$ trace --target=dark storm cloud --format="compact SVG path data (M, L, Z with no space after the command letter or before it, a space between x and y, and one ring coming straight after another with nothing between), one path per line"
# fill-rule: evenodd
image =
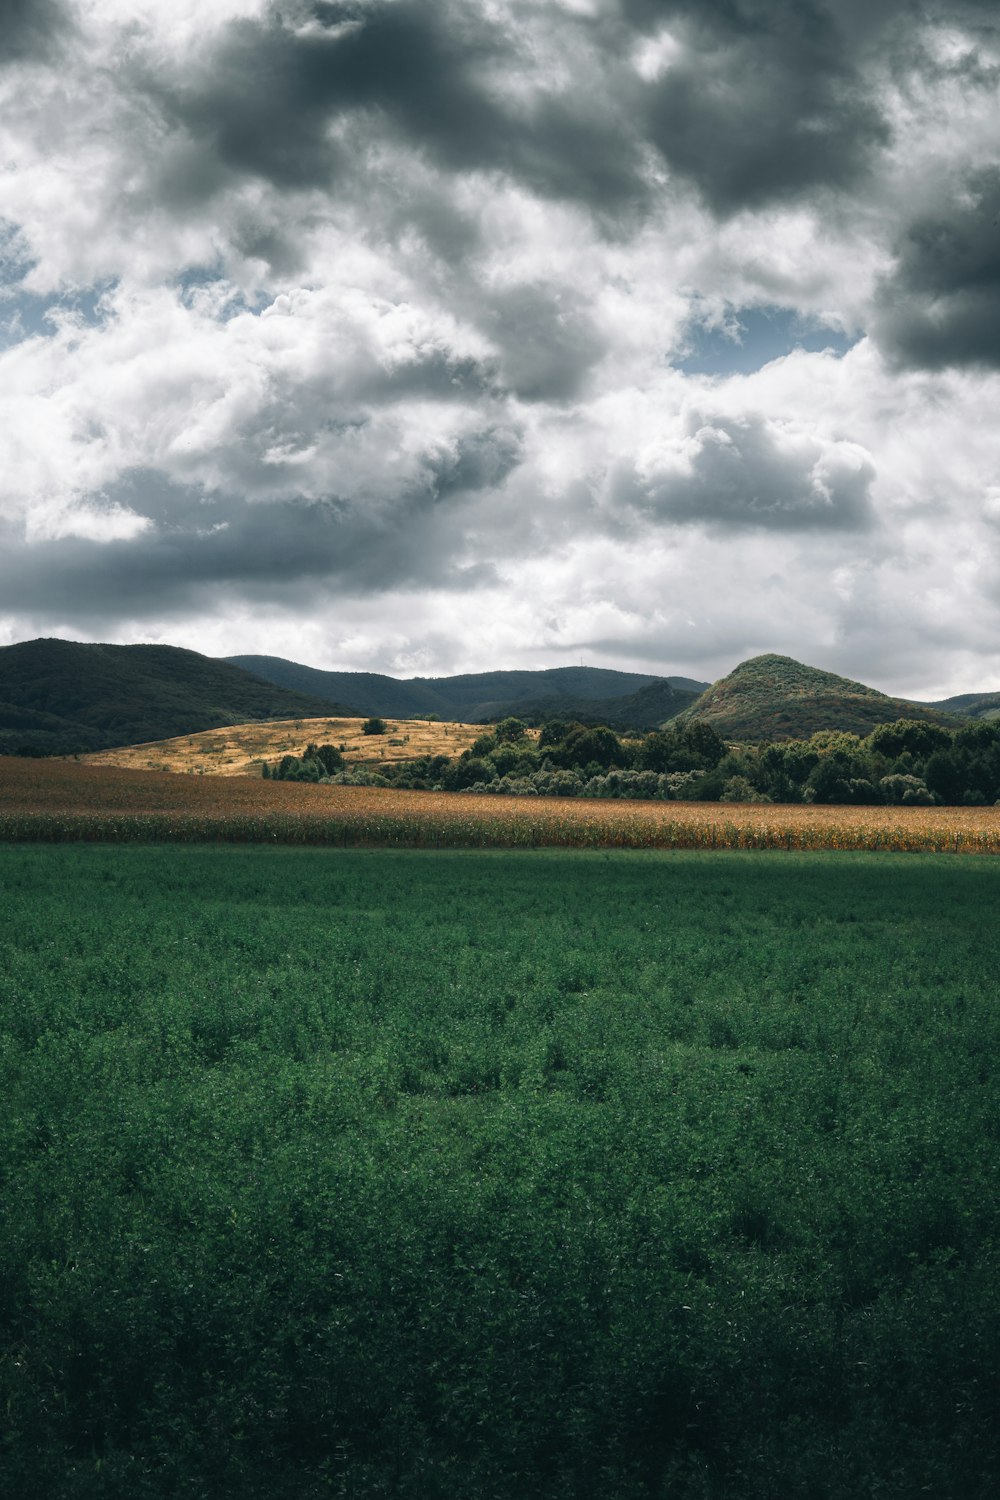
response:
M917 39L924 23L955 24L975 31L995 13L995 0L954 0L915 6L908 0L837 0L837 4L813 0L622 0L627 22L650 36L666 26L683 46L663 75L646 89L641 103L644 130L674 171L691 180L715 212L724 215L829 189L849 189L862 179L879 151L890 142L890 132L875 78L884 68L934 71L933 61L920 51ZM961 64L971 83L988 84L991 76L971 53Z
M447 450L428 465L428 489L438 498L498 488L521 462L524 452L520 434L511 428L492 427L467 435L457 443L454 450Z
M632 488L632 502L647 514L673 522L702 524L721 531L849 531L869 528L873 519L869 490L876 471L862 451L850 445L801 438L788 442L761 416L731 418L717 415L706 420L694 414L687 425L692 440L685 463L644 480L632 479L624 489Z
M815 188L849 188L867 167L874 149L888 143L888 130L878 111L850 80L804 76L777 54L762 60L752 55L756 49L740 47L698 57L682 68L648 102L649 135L675 170L692 180L714 211L722 216L776 201L796 198Z
M989 166L969 176L960 199L912 223L899 247L896 267L881 289L873 331L882 349L896 364L934 370L950 366L981 366L1000 368L1000 166Z
M26 60L45 59L69 25L62 0L0 0L0 66Z
M995 0L884 0L874 5L871 0L620 0L621 12L629 24L649 35L683 17L696 18L718 30L748 31L774 29L795 19L796 14L805 18L808 25L825 24L826 18L835 17L859 52L875 42L881 49L888 45L896 56L909 52L915 27L925 24L956 25L995 33L998 29Z
M888 142L889 130L877 102L858 69L852 35L826 7L804 0L777 4L733 3L659 7L660 18L677 21L686 48L647 93L644 105L648 134L673 169L694 182L713 209L722 214L797 196L821 187L844 188L859 180L876 151Z
M276 9L262 22L241 21L231 25L200 81L166 98L170 112L229 172L257 174L282 188L327 187L348 177L364 164L330 140L330 124L351 114L428 153L438 165L451 170L505 170L545 195L588 201L600 209L618 206L642 191L634 142L618 127L612 128L594 99L557 96L545 97L531 116L502 103L482 82L481 70L494 64L517 68L521 60L509 35L465 5L399 0L391 5L315 5L313 28L292 28ZM200 175L206 190L214 186L212 168L203 164Z
M125 540L99 542L73 537L27 545L10 540L0 550L0 591L6 608L27 615L41 614L66 620L158 617L200 608L213 611L224 598L302 606L331 587L344 595L374 594L395 586L466 587L484 584L493 576L487 565L467 570L455 561L456 537L448 522L422 494L385 519L367 515L338 502L260 502L247 506L218 503L205 506L197 524L174 524Z
M908 0L833 4L810 0L626 0L591 19L557 9L520 16L514 7L504 21L465 0L373 0L361 3L273 6L261 20L234 20L183 86L144 80L180 133L164 151L155 192L180 207L211 197L236 176L260 176L281 190L334 189L343 199L378 198L378 214L415 225L442 254L465 254L475 236L455 206L403 177L372 176L371 148L391 143L415 149L445 174L471 171L504 174L541 197L586 205L608 234L621 235L652 200L649 162L657 156L719 215L857 186L890 137L877 80L894 63L934 71L915 41L925 20L950 20L974 29L990 9L972 0L914 11ZM644 81L629 62L637 45L667 26L680 47L660 77ZM554 56L570 59L575 81L549 80L534 58L531 21ZM260 255L286 265L295 254L278 225L265 225ZM514 95L498 84L520 76L532 81ZM981 83L969 54L970 86Z
M460 561L464 538L460 510L467 498L499 486L520 462L523 453L516 431L490 426L469 434L440 452L429 454L410 490L390 507L367 508L340 496L321 500L246 500L172 482L153 469L133 470L101 495L96 506L125 507L154 524L132 538L103 541L74 537L24 543L12 531L0 536L0 595L6 609L70 619L112 618L115 614L148 617L216 606L220 595L295 605L331 588L343 594L367 595L400 585L463 589L494 581L490 563L469 566Z

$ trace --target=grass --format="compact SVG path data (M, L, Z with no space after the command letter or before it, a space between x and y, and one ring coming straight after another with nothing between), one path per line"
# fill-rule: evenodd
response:
M0 1231L4 1491L15 1495L157 1497L666 1497L699 1500L993 1495L1000 1478L995 1392L1000 1363L998 1010L1000 864L985 860L696 852L453 851L25 845L0 848L4 918L0 952L3 1214Z
M365 735L362 731L365 718L329 717L237 725L140 745L125 746L83 756L85 763L135 770L201 771L210 776L259 776L263 760L275 762L286 754L301 755L308 744L330 743L343 748L346 765L376 766L381 762L396 762L437 755L458 756L485 732L482 725L429 721L386 720L387 728L385 735ZM213 757L212 764L199 764L201 757Z
M243 777L213 779L44 760L0 759L0 840L227 841L435 847L752 848L988 853L1000 853L1000 808L771 805L502 797L266 782Z

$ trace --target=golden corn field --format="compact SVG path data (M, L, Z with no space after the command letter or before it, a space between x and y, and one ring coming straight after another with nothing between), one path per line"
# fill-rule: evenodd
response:
M207 778L47 760L0 758L0 840L263 841L280 843L470 847L771 848L1000 853L1000 808L859 807L509 798L259 781L245 777Z

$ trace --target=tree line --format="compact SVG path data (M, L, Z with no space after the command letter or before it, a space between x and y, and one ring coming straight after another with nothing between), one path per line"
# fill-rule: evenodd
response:
M265 776L276 779L501 795L611 797L640 799L876 805L991 805L1000 801L1000 721L973 721L956 730L906 718L876 727L868 736L825 730L805 739L730 746L709 724L697 722L655 731L640 738L624 738L609 728L553 719L544 724L536 742L521 719L507 717L487 730L458 758L436 755L375 767L347 767L338 747L309 745L300 757L289 755L264 769Z

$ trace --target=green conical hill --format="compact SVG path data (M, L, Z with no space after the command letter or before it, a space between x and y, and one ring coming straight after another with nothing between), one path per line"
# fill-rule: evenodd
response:
M819 730L841 730L866 736L877 724L907 718L945 724L954 722L951 716L924 705L894 698L863 684L779 655L767 654L744 661L728 675L715 683L679 718L679 722L706 721L729 741L776 740L808 737Z

